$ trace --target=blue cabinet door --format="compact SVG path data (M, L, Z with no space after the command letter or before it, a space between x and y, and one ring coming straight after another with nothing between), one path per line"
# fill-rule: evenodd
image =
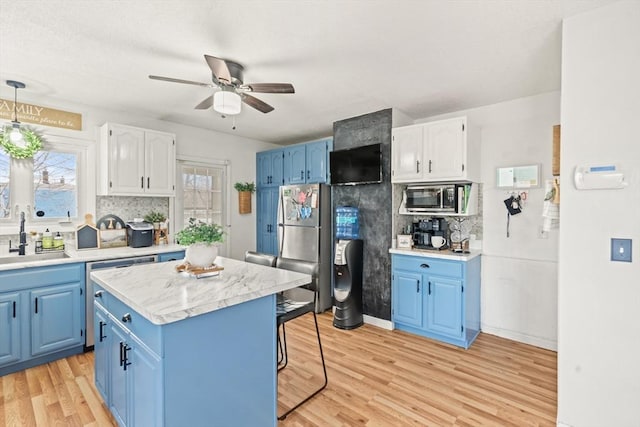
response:
M287 148L284 151L284 184L301 184L306 182L306 145L300 145Z
M256 154L256 182L258 188L263 187L269 186L269 182L271 174L271 164L270 155L266 152L260 152Z
M8 293L0 294L0 366L12 363L20 360L21 355L20 334L20 327L21 293Z
M279 188L274 187L272 188L265 188L257 190L257 202L258 206L257 213L257 251L259 252L277 255L277 215Z
M256 173L257 187L277 187L283 184L283 150L279 149L256 153Z
M330 144L331 140L323 140L321 141L314 142L306 144L306 183L327 183Z
M83 338L82 332L83 328L84 298L81 283L72 283L63 285L53 286L30 291L32 340L31 351L32 356L46 353L80 344Z
M447 335L451 337L461 337L463 332L462 327L462 284L460 280L456 280L435 276L429 276L427 286L427 329L433 332Z
M393 321L413 326L422 327L423 309L423 302L422 275L401 270L393 270L393 300L392 304L393 312Z
M123 354L124 346L127 345L127 332L114 321L110 318L108 333L110 335L107 341L109 349L109 355L108 355L110 367L109 388L110 393L109 406L112 414L120 426L126 426L128 421L127 415L128 413L128 402L127 377L123 360Z
M274 187L278 187L284 184L283 150L270 150L270 174L271 172L270 186Z
M132 411L129 415L130 426L163 426L163 397L162 390L163 384L161 359L151 351L134 336L130 334L129 341L130 350L127 351L127 361L131 363L127 372L130 400L129 407Z
M95 385L108 407L110 403L109 398L108 381L110 368L109 361L109 340L111 336L110 331L109 319L106 310L98 302L94 306L94 334L95 338L94 353L94 369Z

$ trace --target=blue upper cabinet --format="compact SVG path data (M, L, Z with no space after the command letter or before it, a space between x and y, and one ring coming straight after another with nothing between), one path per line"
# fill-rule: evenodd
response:
M306 165L306 147L303 145L297 145L286 148L284 152L284 178L285 184L301 184L306 183L306 176L307 172Z
M306 183L325 183L328 181L329 171L329 154L333 148L333 140L330 138L306 144L306 166L307 170L306 175Z
M283 184L283 149L277 149L258 153L256 154L257 187L277 187Z

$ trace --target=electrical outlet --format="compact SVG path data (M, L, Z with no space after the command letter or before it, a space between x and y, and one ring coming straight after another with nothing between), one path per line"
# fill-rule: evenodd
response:
M628 262L632 261L632 239L627 239L611 238L611 261Z

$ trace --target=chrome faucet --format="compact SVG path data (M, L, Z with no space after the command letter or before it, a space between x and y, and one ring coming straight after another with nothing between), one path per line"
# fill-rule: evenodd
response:
M18 252L18 255L25 255L27 243L26 243L25 220L25 213L21 211L20 216L20 227L19 240L20 242L18 248L11 248L11 241L9 241L9 252Z

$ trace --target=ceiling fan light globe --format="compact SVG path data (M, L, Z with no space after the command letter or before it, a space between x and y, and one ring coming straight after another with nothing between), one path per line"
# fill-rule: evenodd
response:
M214 110L222 114L227 115L235 115L241 113L241 105L242 101L240 96L236 93L231 91L223 91L215 92L214 96L213 105Z

